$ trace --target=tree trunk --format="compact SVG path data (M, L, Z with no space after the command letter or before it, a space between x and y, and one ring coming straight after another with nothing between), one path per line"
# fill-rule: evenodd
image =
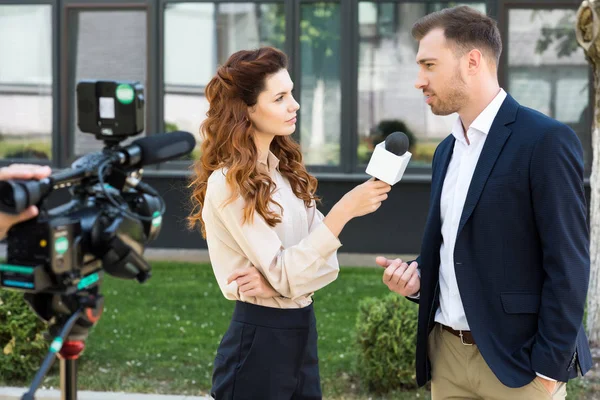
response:
M591 130L592 144L592 155L593 159L591 176L590 180L591 192L590 219L590 253L591 269L587 305L587 331L591 347L598 347L600 343L600 205L600 144L599 139L600 117L600 37L599 33L600 27L600 1L594 0L584 0L577 13L576 37L579 44L584 50L588 62L592 65L594 77L594 101L593 108L594 112Z
M312 115L311 138L309 146L309 150L321 153L322 146L325 144L325 137L324 126L325 122L324 117L324 111L325 83L324 78L318 78L316 82L316 86L313 93L312 104ZM314 160L318 163L325 163L325 160Z

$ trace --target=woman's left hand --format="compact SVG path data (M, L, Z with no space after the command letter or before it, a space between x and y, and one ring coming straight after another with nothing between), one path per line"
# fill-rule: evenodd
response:
M255 267L245 267L236 269L233 274L228 277L227 283L229 284L234 281L237 282L239 293L247 297L270 298L280 296L280 294L274 290L267 280L264 277Z

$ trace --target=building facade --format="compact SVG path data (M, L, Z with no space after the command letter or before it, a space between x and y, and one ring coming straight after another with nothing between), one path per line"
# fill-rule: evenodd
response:
M417 70L415 59L418 46L409 33L413 22L427 13L458 4L468 4L498 19L504 45L499 72L500 84L522 104L536 109L571 126L579 136L584 147L586 176L590 175L591 162L592 72L575 40L575 16L580 0L509 0L461 2L414 0L367 1L353 0L323 1L295 0L263 1L77 0L0 0L0 166L16 162L36 162L64 169L79 156L102 148L102 143L77 128L75 86L81 79L132 80L144 83L146 99L145 135L178 130L193 132L200 144L199 128L208 107L203 91L216 69L234 51L268 44L282 49L290 56L290 72L295 84L294 94L301 105L295 138L300 142L308 169L318 178L324 214L347 191L368 178L364 171L374 145L394 129L409 133L413 158L403 180L393 188L389 198L376 213L351 221L341 237L344 252L377 253L418 253L429 202L431 161L436 145L449 133L456 115L441 117L433 115L414 86ZM188 182L192 160L187 158L145 168L145 181L159 190L168 203L162 232L154 247L205 249L200 233L187 230L185 216L190 212Z

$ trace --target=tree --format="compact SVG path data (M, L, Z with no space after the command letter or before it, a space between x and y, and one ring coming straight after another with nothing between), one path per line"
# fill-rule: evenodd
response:
M559 20L554 27L547 26L541 27L541 35L536 44L536 53L541 54L551 47L549 46L555 42L556 42L556 51L558 57L568 57L579 48L576 38L576 32L573 28L575 21L574 15L570 13L565 13ZM535 11L532 17L534 17L537 13Z
M590 253L591 269L587 305L587 331L590 343L595 347L600 346L600 217L600 144L599 140L600 120L600 37L598 33L600 28L600 2L596 0L584 0L577 13L577 17L575 33L578 44L583 48L588 61L592 66L594 78L594 114L592 122L592 152L593 156L591 178L590 177L591 194L590 217Z
M339 71L339 36L338 31L339 21L339 5L328 3L316 3L314 4L301 6L300 41L303 57L301 61L303 73L303 79L312 81L313 85L309 86L303 84L303 89L307 94L312 94L310 114L304 114L304 121L310 123L305 125L310 129L302 131L309 133L304 139L309 143L304 142L302 146L316 156L312 161L323 162L326 155L316 151L320 149L328 149L327 144L325 121L329 117L327 113L331 92L327 87L328 78L337 78ZM336 154L336 160L340 155Z
M327 145L331 142L326 136L328 132L323 122L332 117L327 115L328 105L331 101L330 97L334 91L329 88L327 84L328 80L337 80L339 73L339 62L340 40L339 31L340 19L338 3L319 2L300 5L300 24L299 41L301 60L303 99L310 95L311 99L308 105L303 103L303 107L310 107L310 111L302 113L302 131L308 135L302 135L304 151L320 162L325 160L330 149ZM271 7L263 10L261 15L269 29L263 29L263 41L279 48L283 48L285 36L285 16L282 9ZM339 151L335 151L334 164L339 157Z
M594 78L594 114L591 127L592 147L592 165L590 181L591 192L590 211L590 262L591 268L587 304L587 331L590 343L594 347L600 347L600 208L600 145L599 140L600 116L600 37L597 32L600 27L600 20L598 16L600 11L600 2L596 0L584 0L581 5L574 19L572 14L565 14L554 27L546 26L542 28L541 35L536 45L536 53L540 54L549 49L554 44L558 57L568 57L580 47L583 48L586 58L592 67Z

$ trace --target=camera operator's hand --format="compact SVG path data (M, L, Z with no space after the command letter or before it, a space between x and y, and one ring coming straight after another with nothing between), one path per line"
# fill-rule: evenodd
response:
M0 181L5 180L20 179L18 180L41 179L50 175L51 171L50 167L46 166L33 165L29 164L13 164L7 167L0 168ZM38 210L36 206L31 206L18 215L13 215L2 213L0 213L0 240L4 239L9 229L16 224L34 217L38 214Z

